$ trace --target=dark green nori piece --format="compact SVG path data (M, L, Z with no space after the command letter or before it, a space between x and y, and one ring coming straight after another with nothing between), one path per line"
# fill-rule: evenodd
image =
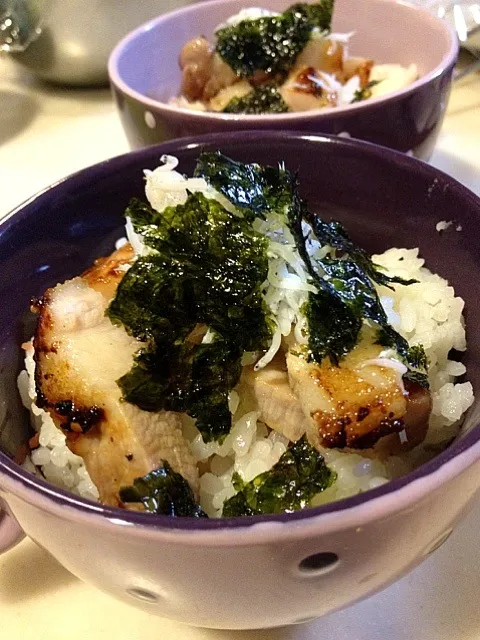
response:
M321 454L309 444L304 436L288 449L271 469L257 476L252 481L245 483L237 472L233 475L234 488L239 492L224 503L222 517L250 516L277 513L290 513L308 507L313 497L331 486L337 475L327 467Z
M340 299L324 291L320 291L316 294L310 294L308 300L303 309L309 328L309 358L318 362L322 360L325 355L329 356L333 363L337 364L340 358L354 348L357 343L363 320L361 314L356 314Z
M297 3L289 7L288 11L304 15L312 26L322 31L329 32L331 27L331 23L333 15L334 5L334 0L324 0L319 2L311 4L309 3Z
M392 284L410 285L416 281L389 276L373 263L370 255L352 242L343 226L337 221L326 222L319 216L310 212L299 194L297 176L281 167L274 168L236 162L218 153L202 153L195 174L203 177L246 214L264 218L267 213L274 211L285 215L288 225L296 243L296 247L314 283L319 289L318 294L310 294L304 312L308 320L310 357L319 362L327 355L335 364L357 344L364 318L373 322L379 327L379 341L382 345L395 348L411 370L405 376L428 388L426 371L426 358L419 358L420 352L425 355L421 346L410 348L407 341L390 326L373 283L380 284L391 288ZM313 261L308 252L302 226L303 222L307 222L321 245L329 245L335 250L335 257L326 258L321 261Z
M285 215L292 202L298 187L296 176L280 167L261 166L257 164L247 164L235 161L223 155L219 152L203 152L199 158L195 172L195 176L205 178L214 188L220 192L235 206L242 211L245 217L252 220L256 217L264 219L269 212L276 212Z
M270 84L257 87L251 92L242 98L233 98L223 110L225 113L244 114L248 115L257 114L276 114L288 112L289 108L280 94L276 86Z
M217 32L216 50L223 59L239 77L252 77L257 71L262 71L274 77L283 77L287 75L299 54L308 42L313 28L329 31L333 9L333 0L324 0L312 5L301 3L294 5L278 16L272 16L249 20L244 20L236 25L224 27Z
M378 343L395 349L410 369L406 376L425 387L429 387L426 371L426 359L423 349L420 345L411 349L405 339L391 327L374 286L374 282L391 288L392 283L410 285L416 281L389 276L380 270L367 253L352 242L343 226L337 222L326 222L310 211L296 194L288 211L288 223L296 244L297 249L313 281L319 290L319 294L310 294L304 312L308 320L310 357L319 363L326 355L335 363L353 348L357 342L364 318L378 325ZM331 245L335 255L319 260L313 260L308 252L302 224L305 220L311 227L313 236L324 246Z
M121 488L119 492L120 499L125 503L142 503L148 513L178 517L208 517L196 502L191 488L183 476L172 469L168 462L164 461L163 466L140 478L135 479L132 486Z
M378 343L384 346L396 349L409 369L404 375L403 378L428 389L429 385L428 377L427 373L428 369L428 360L424 349L422 345L409 346L408 342L402 338L403 342L399 342L397 333L390 327L384 327L379 332Z
M184 412L197 419L197 425L205 441L223 438L231 428L231 415L228 408L228 394L240 378L242 352L261 350L267 347L271 334L267 309L262 297L261 286L268 273L267 238L253 231L249 221L229 212L217 201L207 199L200 193L190 194L185 204L168 208L160 214L144 203L134 199L127 210L135 229L153 250L151 254L139 258L126 273L107 312L112 321L122 323L130 334L145 342L145 346L137 356L132 370L118 381L125 399L147 411L168 410ZM201 324L215 333L213 342L200 344L190 338L192 331Z
M316 236L321 244L331 246L343 256L348 256L349 259L357 263L368 276L377 283L391 288L390 285L394 283L405 285L409 285L415 283L414 279L406 280L402 278L389 276L382 272L379 266L374 264L369 254L363 249L359 247L352 242L345 229L341 223L334 221L326 222L319 216L313 214L307 210L304 213L306 219L311 225Z

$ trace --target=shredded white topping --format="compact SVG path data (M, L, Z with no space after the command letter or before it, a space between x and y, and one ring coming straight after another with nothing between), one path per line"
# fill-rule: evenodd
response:
M453 225L453 221L449 221L441 220L443 221L439 221L436 225L436 230L439 232L445 230L451 226Z
M153 208L161 213L167 206L175 206L185 203L189 193L201 192L207 198L216 200L230 212L238 213L236 208L220 193L214 189L202 178L188 178L174 169L178 166L178 161L177 157L165 155L161 157L162 165L153 170L144 170L146 181L145 192L148 200Z
M201 344L210 344L214 341L216 336L216 332L210 328L209 327L203 338L201 342Z
M127 238L131 245L135 253L136 257L146 255L149 251L148 247L145 245L141 236L135 232L131 219L128 215L126 218L126 223L125 227Z
M338 97L338 105L344 105L351 104L355 97L356 92L361 89L360 83L360 79L358 75L354 75L340 88L337 95Z
M277 327L274 332L272 339L272 343L270 347L263 357L255 364L254 369L256 371L266 366L274 357L281 345L281 341L282 335L281 330L276 321L275 323Z
M329 92L329 93L338 92L341 90L343 85L336 79L334 75L328 73L323 71L317 70L315 75L307 75L308 79L323 90ZM291 86L297 88L301 88L301 85L295 82L294 81Z
M336 32L328 34L328 39L335 42L341 43L344 47L345 49L345 45L348 45L350 40L355 33L355 31L349 31L351 32L341 33ZM345 57L347 57L346 54Z
M171 171L175 170L179 163L178 157L166 154L164 154L160 157L160 161L165 164L158 167L159 172Z

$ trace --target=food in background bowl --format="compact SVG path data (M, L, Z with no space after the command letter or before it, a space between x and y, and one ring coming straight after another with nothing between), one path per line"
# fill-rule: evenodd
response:
M181 96L172 99L171 104L195 110L243 114L284 113L347 105L401 89L415 81L418 76L416 64L404 67L398 64L375 64L373 59L348 56L348 43L353 33L330 33L334 0L323 0L313 4L299 3L293 5L282 13L256 8L244 9L216 28L213 45L203 36L194 37L183 46L179 59L182 75Z
M458 49L458 38L448 24L426 11L400 0L364 0L355 4L354 14L350 2L336 2L331 31L337 33L355 31L348 43L349 56L367 56L377 64L393 62L407 69L413 63L417 66L418 78L413 83L375 98L334 107L282 113L243 114L208 111L183 108L171 102L173 96L178 96L182 82L182 72L177 62L184 44L201 34L212 43L215 38L215 28L243 9L260 4L270 12L283 13L292 2L285 0L210 0L163 16L130 33L112 52L109 63L109 75L120 118L131 146L136 148L171 139L214 132L257 130L308 131L314 134L325 133L348 135L412 154L423 159L429 159L442 122L449 94L452 73ZM382 80L374 89L387 88L387 80Z
M45 479L106 504L173 516L220 517L288 513L373 489L438 454L457 435L462 415L474 400L470 382L453 383L466 369L449 355L466 349L461 300L445 280L425 269L416 249L392 249L372 257L351 241L343 226L313 213L299 195L297 177L283 168L239 163L217 152L201 153L192 179L176 171L176 159L165 155L163 165L146 173L146 202L133 199L127 210L127 240L110 257L100 259L85 273L50 289L33 306L39 317L33 344L26 343L27 369L19 379L24 403L31 409L38 435L32 440L31 460Z

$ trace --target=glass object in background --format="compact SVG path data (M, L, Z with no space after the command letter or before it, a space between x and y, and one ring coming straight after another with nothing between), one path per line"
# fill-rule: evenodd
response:
M470 1L456 2L452 0L416 0L418 4L428 9L439 17L448 20L456 30L461 45L474 53L480 54L480 3Z
M456 32L459 40L460 46L472 53L477 59L461 69L457 69L454 76L454 80L459 80L465 76L480 70L480 3L469 1L457 2L454 0L413 0L420 6L432 12L440 18L448 21L452 25Z
M192 0L0 0L0 49L9 53L14 61L41 79L67 86L108 86L107 63L109 54L118 41L134 28L162 13L196 1Z
M24 51L32 41L36 39L41 33L41 25L49 9L50 4L50 0L31 0L27 2L23 0L0 0L0 51L15 52Z

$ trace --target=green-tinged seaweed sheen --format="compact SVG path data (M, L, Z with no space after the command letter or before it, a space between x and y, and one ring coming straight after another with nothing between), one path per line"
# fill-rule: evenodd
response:
M178 517L208 517L196 502L194 495L188 483L181 474L174 471L167 461L163 461L163 466L151 472L144 477L135 479L132 486L121 488L119 494L123 503L141 503L148 513Z
M333 12L333 0L323 0L313 4L299 3L292 6L280 15L248 20L244 20L237 24L220 29L216 34L216 50L223 59L239 77L251 77L257 72L264 72L273 76L285 77L310 38L313 27L325 31L329 31Z
M125 399L147 411L168 410L185 412L197 420L197 425L205 441L224 438L231 428L231 416L228 406L228 393L237 384L241 371L241 358L244 352L267 348L271 334L267 309L260 288L268 273L267 238L253 231L249 221L231 213L216 201L205 198L200 192L189 195L185 204L167 208L160 214L147 204L134 199L127 210L137 233L141 234L151 253L138 259L126 273L108 310L109 317L115 322L121 322L130 334L144 342L144 347L137 356L133 369L118 381ZM210 341L200 342L208 327Z
M288 112L289 108L283 99L278 90L274 85L268 84L253 89L250 93L243 97L239 98L237 97L232 99L223 110L226 113L240 113L248 115L273 113L276 114Z
M263 219L270 213L278 213L286 215L298 188L296 176L281 167L272 167L255 164L247 164L235 161L218 152L203 152L199 158L195 172L195 177L202 177L221 193L236 207L241 210L247 219L252 220L256 217Z
M244 482L238 473L234 473L233 484L238 493L224 502L222 517L249 516L276 513L290 513L308 507L313 497L328 488L335 480L336 474L328 468L321 454L308 443L304 436L288 449L271 469L257 476L251 482Z

